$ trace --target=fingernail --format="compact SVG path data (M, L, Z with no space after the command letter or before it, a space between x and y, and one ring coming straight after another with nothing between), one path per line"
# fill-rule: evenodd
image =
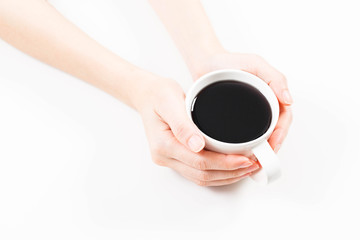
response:
M259 168L259 165L257 164L255 164L250 167L249 168L250 171L253 171Z
M190 149L195 152L198 152L202 150L205 144L205 143L202 138L196 135L193 135L188 141L188 143L187 143Z
M254 164L249 160L247 160L247 161L240 164L239 166L240 168L244 168L252 166Z
M237 179L241 180L251 175L253 173L249 172L251 173L247 173L241 176L236 178Z
M249 172L251 173L248 173L242 176L244 177L244 178L252 175L253 173L254 172Z
M291 96L289 91L288 90L284 90L282 96L283 94L283 99L286 104L292 104L293 102L293 100Z
M281 147L281 144L277 144L279 145L276 145L275 149L274 147L274 152L277 153Z

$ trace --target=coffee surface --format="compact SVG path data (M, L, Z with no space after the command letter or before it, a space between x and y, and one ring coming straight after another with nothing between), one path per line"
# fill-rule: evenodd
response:
M193 103L192 112L192 118L194 122L202 132L214 139L224 142L231 143L241 143L253 140L264 134L270 126L272 115L271 108L267 100L263 94L255 88L248 84L232 80L227 80L214 83L206 87L199 92Z

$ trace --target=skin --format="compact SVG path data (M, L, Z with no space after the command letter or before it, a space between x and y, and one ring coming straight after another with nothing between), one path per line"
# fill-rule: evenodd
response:
M230 184L238 181L248 176L259 168L258 164L252 160L240 155L229 155L208 151L204 149L205 142L199 130L186 115L184 103L185 95L181 88L175 81L162 77L141 69L122 59L99 44L66 19L54 8L44 0L1 0L0 5L0 37L18 49L50 65L87 82L103 90L138 111L142 118L150 147L152 159L156 164L174 169L186 178L202 186L217 186ZM277 96L281 106L281 114L276 128L269 141L273 148L278 151L286 135L291 122L291 114L290 107L292 100L288 90L285 77L260 57L252 54L231 53L224 50L219 42L199 1L195 0L150 0L149 2L169 32L184 58L194 79L210 71L223 68L234 68L244 70L256 75L268 83Z

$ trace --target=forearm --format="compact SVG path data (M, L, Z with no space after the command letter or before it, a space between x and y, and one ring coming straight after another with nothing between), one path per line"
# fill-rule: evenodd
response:
M152 74L139 69L109 51L88 36L66 19L50 5L46 1L38 0L28 0L24 1L14 0L4 0L0 2L0 37L20 50L46 63L64 71L85 81L105 91L124 102L132 107L136 107L136 103L132 97L138 93L140 87L144 85L139 82L151 78L156 78Z
M198 64L205 58L214 54L225 51L217 38L213 29L199 0L148 0L170 34L182 55L191 73L197 72Z

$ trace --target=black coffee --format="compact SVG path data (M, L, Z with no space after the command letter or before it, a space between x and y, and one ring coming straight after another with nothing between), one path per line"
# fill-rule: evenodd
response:
M265 133L269 127L271 122L272 114L270 106L263 94L255 88L245 83L232 80L226 80L209 85L199 92L193 103L192 114L192 119L199 129L207 135L219 141L230 143L241 143L250 141L259 137Z

